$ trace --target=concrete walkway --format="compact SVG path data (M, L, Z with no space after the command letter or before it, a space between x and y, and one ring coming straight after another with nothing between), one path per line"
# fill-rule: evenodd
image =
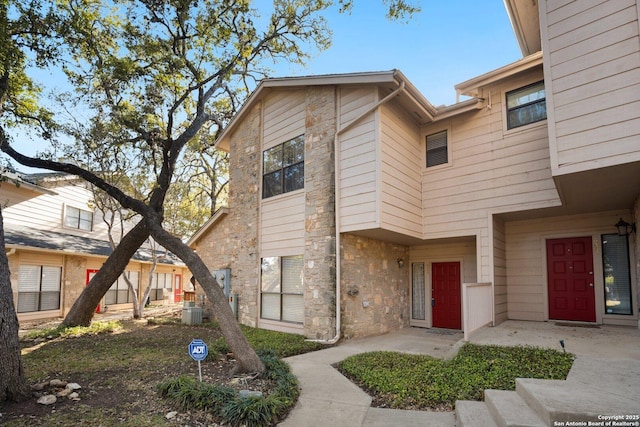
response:
M331 366L351 355L371 351L386 350L429 355L439 358L449 358L455 355L462 343L462 333L415 328L407 328L400 331L376 337L346 341L335 347L286 359L300 382L301 392L298 402L286 420L279 425L286 427L294 427L411 426L457 426L454 412L436 412L410 411L370 408L371 398ZM620 359L620 365L626 365L625 359L640 364L640 330L633 328L606 326L591 328L575 326L558 326L552 322L530 322L508 321L496 327L485 328L474 335L470 342L481 344L517 345L531 345L549 348L561 349L559 340L563 340L567 351L582 357L608 359L613 368ZM588 379L589 372L582 372L574 374ZM635 378L635 389L640 390L640 378Z

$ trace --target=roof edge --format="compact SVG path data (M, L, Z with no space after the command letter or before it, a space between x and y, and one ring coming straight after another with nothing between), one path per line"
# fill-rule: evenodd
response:
M543 61L542 51L539 51L522 59L479 76L458 84L454 86L458 96L463 95L465 96L478 97L478 89L509 77L521 72L526 71L535 67L542 65Z
M196 231L192 237L187 241L187 246L191 247L196 244L199 239L206 233L208 232L211 227L225 216L229 214L230 210L226 207L222 207L215 212L200 229Z

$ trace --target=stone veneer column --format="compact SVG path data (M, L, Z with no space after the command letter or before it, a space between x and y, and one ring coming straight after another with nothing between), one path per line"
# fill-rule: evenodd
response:
M335 87L309 87L306 94L305 155L305 214L304 293L305 311L304 332L307 337L317 339L330 339L335 336L336 282L335 208L334 161L334 137L336 130L336 110Z
M231 152L230 161L229 214L218 222L197 245L197 252L211 270L225 268L231 268L231 293L238 293L238 319L241 323L255 327L258 323L258 308L260 269L260 261L258 251L258 214L260 201L261 127L261 103L257 104L242 121L230 138ZM212 316L211 303L205 305L205 314ZM197 288L198 300L202 290Z

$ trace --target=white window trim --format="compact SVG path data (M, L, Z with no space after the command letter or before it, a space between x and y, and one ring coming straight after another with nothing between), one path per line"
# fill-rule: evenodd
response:
M90 232L94 231L95 221L95 212L86 208L80 207L70 204L64 204L62 214L62 228L72 230L76 230L84 232ZM67 212L69 208L77 209L81 212L87 212L91 214L91 229L87 230L77 227L71 227L66 224Z
M534 122L510 129L508 128L507 113L508 115L507 98L507 93L541 82L544 84L544 80L537 78L531 81L510 86L501 91L502 118L503 136L516 134L538 128L539 127L547 126L549 112L547 110L547 118L539 121ZM545 87L545 102L547 101L546 94L546 84Z
M429 173L452 167L453 166L452 149L452 137L451 126L446 126L448 127L436 128L427 132L422 131L421 136L422 144L421 142L422 152L422 167L423 173ZM447 162L439 165L428 167L426 166L427 158L427 151L426 147L427 143L427 136L433 135L445 131L447 132Z

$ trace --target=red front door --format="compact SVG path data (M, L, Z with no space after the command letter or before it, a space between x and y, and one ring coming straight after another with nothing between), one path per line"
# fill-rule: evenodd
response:
M581 237L579 238L555 239L547 240L548 297L549 319L592 322L596 322L592 243L591 237Z
M181 302L181 298L182 288L181 280L182 276L180 275L175 275L174 278L174 303L176 303Z
M97 269L87 269L86 272L86 285L87 287L90 281L95 275L99 270ZM95 311L97 312L95 313L100 313L101 311L101 309L100 304L98 304Z
M432 263L432 326L438 328L461 329L461 287L460 262Z

